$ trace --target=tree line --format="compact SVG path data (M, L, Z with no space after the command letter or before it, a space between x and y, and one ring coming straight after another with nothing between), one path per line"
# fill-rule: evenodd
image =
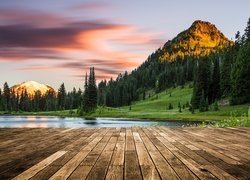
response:
M26 89L19 94L9 87L7 82L4 83L3 90L0 89L0 111L4 111L9 112L13 111L17 112L22 111L32 112L45 111L52 111L63 110L78 109L81 114L90 112L94 111L97 106L97 90L95 78L94 68L90 68L90 75L88 80L86 74L85 90L83 91L79 88L77 91L75 87L71 92L67 92L63 82L56 93L54 90L48 90L44 95L39 91L35 91L33 96L29 95Z

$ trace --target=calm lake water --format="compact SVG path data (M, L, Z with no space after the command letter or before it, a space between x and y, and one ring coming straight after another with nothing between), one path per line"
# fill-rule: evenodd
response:
M185 127L196 126L200 124L202 122L192 121L157 121L137 119L119 118L97 118L94 120L89 120L81 118L70 118L66 117L64 118L60 117L44 116L0 116L0 126L1 128L5 127L12 128L22 128L26 127L33 128L41 127L68 128L93 127L123 127L142 126L146 127L151 126L157 126L180 127Z

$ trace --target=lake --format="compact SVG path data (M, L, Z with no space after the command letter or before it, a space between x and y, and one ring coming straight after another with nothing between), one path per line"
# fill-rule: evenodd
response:
M89 120L81 118L68 117L62 118L64 117L44 116L0 116L0 127L3 128L26 128L24 127L31 128L45 128L49 127L58 128L70 128L93 127L127 127L138 126L143 127L156 126L179 127L187 127L201 125L201 121L158 121L138 119L124 118L97 118L94 120Z

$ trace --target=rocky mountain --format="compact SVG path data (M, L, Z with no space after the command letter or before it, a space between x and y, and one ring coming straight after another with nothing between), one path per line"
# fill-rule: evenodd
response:
M233 44L234 43L227 38L217 29L215 25L205 21L197 20L198 21L194 21L192 25L186 30L177 35L174 39L167 41L163 47L160 49L163 51L161 56L160 59L162 61L173 61L177 59L178 58L182 59L185 57L189 56L193 56L198 57L207 55L229 46Z
M29 96L33 96L34 95L36 91L40 91L42 95L45 95L47 91L51 91L55 93L56 93L55 89L54 89L50 86L49 85L41 84L37 82L33 81L25 81L25 82L15 85L12 87L11 86L11 90L20 95L20 94L26 90Z

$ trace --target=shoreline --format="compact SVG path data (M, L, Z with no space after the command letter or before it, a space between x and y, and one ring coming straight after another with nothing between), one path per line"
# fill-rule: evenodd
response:
M213 122L220 121L222 120L231 118L231 116L203 116L199 115L191 114L192 117L189 117L190 115L185 116L185 114L181 115L183 117L173 117L169 116L164 118L162 117L149 117L133 115L119 115L109 116L105 116L99 115L101 116L96 116L92 114L89 115L84 117L85 116L80 116L76 114L71 114L73 115L67 114L60 114L60 112L56 111L54 112L24 112L18 113L14 112L10 113L1 113L0 116L45 116L56 117L67 118L65 117L72 118L79 118L88 119L103 118L118 118L133 119L149 121L173 121L171 122L178 121L188 121L207 122Z

